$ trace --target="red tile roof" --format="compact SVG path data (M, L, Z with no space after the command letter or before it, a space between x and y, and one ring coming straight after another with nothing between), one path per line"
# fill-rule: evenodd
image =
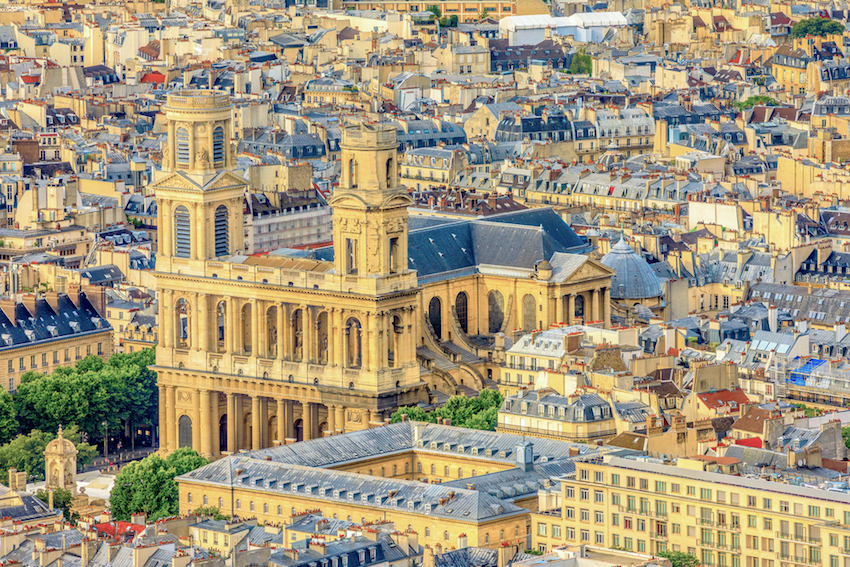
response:
M135 524L125 521L114 521L116 522L100 523L94 525L95 530L101 534L114 537L117 529L118 535L126 535L129 533L139 534L143 531L145 527L141 525Z
M740 387L733 390L721 390L713 392L698 394L698 398L710 409L717 409L725 406L729 406L729 402L735 402L737 406L736 410L743 404L751 402Z
M735 440L735 444L753 448L759 448L759 449L763 448L763 442L761 438L756 437L752 438Z
M149 83L164 84L165 80L165 76L161 73L157 72L152 72L144 74L141 80L142 83Z

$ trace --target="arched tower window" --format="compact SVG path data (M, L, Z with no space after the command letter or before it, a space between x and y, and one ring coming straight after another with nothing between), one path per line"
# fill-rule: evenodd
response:
M189 139L189 132L184 128L178 128L176 131L176 155L177 163L184 164L189 164L190 160Z
M215 166L223 165L225 159L224 142L224 131L223 127L219 126L213 130L213 161Z
M523 330L527 332L534 330L536 317L536 302L534 297L530 294L526 294L523 299Z
M468 332L468 295L464 292L460 292L456 297L455 308L458 321L462 330L466 333Z
M225 205L219 205L215 212L214 224L215 244L215 257L229 254L229 239L228 210Z
M386 166L386 183L388 188L393 187L394 185L393 162L393 158L388 158Z
M191 225L189 212L187 208L181 205L176 208L174 212L173 232L174 234L174 256L182 258L189 258L191 255Z

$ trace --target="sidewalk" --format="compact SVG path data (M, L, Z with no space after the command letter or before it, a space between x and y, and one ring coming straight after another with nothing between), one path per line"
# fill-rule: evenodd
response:
M108 459L101 456L96 457L91 465L85 468L86 471L103 469L107 467L111 464L118 465L122 465L136 460L140 460L152 453L157 451L159 447L146 447L132 451L121 451L109 454Z

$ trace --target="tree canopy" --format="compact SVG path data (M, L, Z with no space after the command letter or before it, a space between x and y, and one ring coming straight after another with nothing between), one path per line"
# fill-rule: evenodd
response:
M402 415L406 414L408 420L436 423L438 418L451 419L452 425L474 429L485 430L494 430L498 411L504 399L501 393L497 390L486 389L481 391L477 397L470 398L463 395L452 396L445 405L432 412L428 412L417 406L399 408L390 418L393 423L401 421Z
M53 502L54 508L62 510L65 518L70 521L74 521L80 517L76 514L72 513L71 508L73 503L74 495L68 490L60 488L55 488L53 492ZM46 504L49 504L49 492L43 488L36 493L36 497Z
M802 20L793 25L791 32L791 37L796 38L802 38L810 35L815 36L823 36L835 34L842 34L844 31L844 25L837 21L824 18L816 17Z
M144 512L150 522L160 518L176 515L179 511L178 500L178 487L174 478L208 464L207 460L191 448L183 447L172 453L164 459L157 454L152 454L139 461L133 462L124 467L116 477L113 489L110 494L110 507L114 518L118 520L130 520L132 513Z
M26 471L29 475L39 479L44 479L45 467L44 452L48 443L56 437L56 433L35 429L26 435L19 435L6 444L0 446L0 470L6 471L0 479L5 482L8 478L8 469L13 468L19 471ZM81 469L92 463L97 453L96 447L82 442L80 432L77 426L73 425L64 429L63 436L74 443L78 451L77 460L77 468Z
M755 95L743 101L733 103L740 110L745 110L750 109L756 106L779 106L779 103L774 99L765 95Z
M25 432L37 428L48 431L55 431L60 424L66 426L74 424L94 439L102 434L102 423L106 421L110 430L117 431L126 424L156 423L158 401L155 374L147 368L155 361L154 350L148 349L136 353L112 355L106 364L97 356L87 356L74 367L60 367L47 376L37 372L28 372L23 375L17 392L12 399L20 429ZM0 440L3 432L4 417L3 400L0 398Z
M586 54L585 50L582 46L577 53L572 56L571 62L568 71L571 74L592 74L592 57Z
M678 551L665 551L661 552L658 552L658 555L670 560L673 567L698 567L701 563L697 557L689 553Z

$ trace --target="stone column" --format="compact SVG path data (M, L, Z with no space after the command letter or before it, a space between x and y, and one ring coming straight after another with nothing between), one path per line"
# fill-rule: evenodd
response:
M169 290L163 290L160 305L160 318L159 322L160 328L160 333L162 337L163 347L168 348L173 348L175 344L173 334L173 302L172 304L173 293Z
M335 434L336 427L335 426L335 408L332 406L328 406L328 428L326 432L325 431L325 436L331 436Z
M312 418L312 404L308 402L302 402L302 426L303 440L309 440L313 438L312 433L313 429Z
M211 459L219 458L220 454L221 440L219 401L219 393L210 391L211 409L210 417L211 421Z
M388 317L386 312L381 312L378 316L378 324L379 328L378 333L378 349L379 353L377 365L378 369L386 368L389 364L388 357L389 350L393 343L392 333L388 328Z
M236 450L245 449L247 448L244 442L244 437L245 433L244 429L244 400L242 395L237 394L235 400L236 431L235 444Z
M604 327L607 329L611 328L611 304L610 287L606 287L604 290L603 309L604 314L603 317Z
M601 290L597 288L593 290L593 298L592 302L593 306L593 320L598 322L601 318Z
M285 358L284 354L285 354L284 348L285 324L286 318L285 314L286 308L284 304L279 304L277 307L277 354L276 358L283 361Z
M208 297L206 293L197 293L197 300L198 323L196 327L198 335L197 350L201 351L205 351L209 350L210 339L209 324L209 312ZM217 344L217 335L215 338Z
M336 433L340 434L345 432L345 408L342 406L337 406L333 409L336 415L335 420Z
M235 321L235 306L233 298L227 298L225 301L225 317L224 340L224 349L228 354L233 355L235 351L235 336L234 336L236 328Z
M365 313L363 319L361 329L361 367L366 370L372 370L374 357L374 317L369 313Z
M201 236L206 233L207 227L204 226L204 223L200 215L199 203L192 203L191 207L190 230L191 237L190 244L190 256L194 259L202 259L204 255L201 250Z
M294 402L290 400L286 400L284 403L285 429L285 438L290 439L294 438Z
M159 427L158 436L159 450L163 452L167 451L167 441L169 437L168 429L169 425L169 421L167 418L166 386L158 386L159 404Z
M208 459L212 457L213 450L212 443L212 416L211 393L209 390L199 390L200 400L200 418L199 422L201 433L201 450L201 454Z
M255 395L252 398L252 450L259 450L261 446L260 411L260 397Z
M202 410L200 400L200 390L195 390L192 394L194 409L192 420L192 448L200 454L203 454L201 443L201 412Z
M336 364L336 340L337 330L336 326L337 312L337 308L330 308L328 316L328 365L332 366Z
M256 356L264 358L268 358L268 350L267 346L268 342L268 331L269 327L268 323L265 303L262 301L258 301L256 305L257 307L257 320L254 326L257 328L258 339L256 348Z
M277 399L277 440L283 446L286 442L286 431L288 418L291 417L286 410L286 401L282 399Z
M571 325L575 324L576 296L576 293L570 293L569 296L568 303L567 324Z
M168 425L167 452L174 452L178 447L178 442L179 436L176 406L176 388L173 386L166 386L166 421Z
M259 356L259 351L258 347L259 339L259 320L258 316L259 310L259 303L256 299L252 298L250 299L251 311L251 354L254 356Z
M301 304L302 314L302 362L313 363L313 346L314 342L315 326L313 322L313 313L311 307Z
M260 399L260 407L261 447L265 448L271 446L270 433L268 427L269 418L268 415L268 398L262 397Z
M233 393L227 393L227 451L234 454L237 450L237 416L235 396Z
M172 205L170 201L164 201L162 204L164 222L161 226L164 230L158 232L158 250L162 250L165 256L171 257L174 255L173 222L174 222Z

